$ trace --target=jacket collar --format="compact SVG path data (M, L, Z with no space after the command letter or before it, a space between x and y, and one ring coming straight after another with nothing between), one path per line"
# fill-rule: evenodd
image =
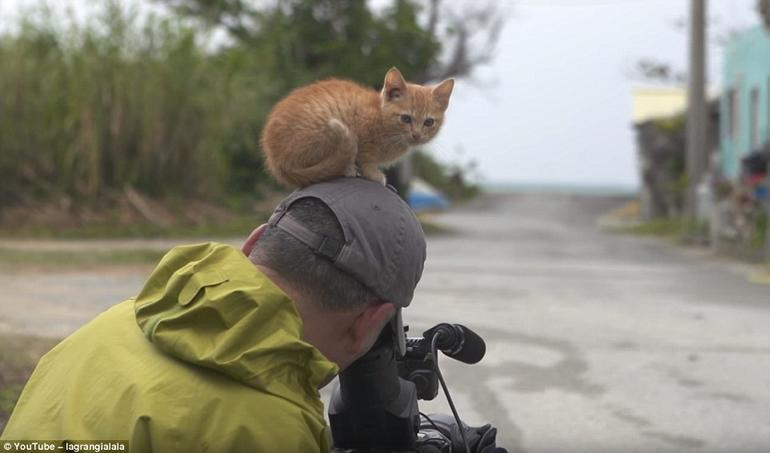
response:
M206 243L173 248L159 263L134 303L137 323L151 342L164 353L189 363L219 371L244 384L301 404L309 404L322 413L323 407L316 390L339 372L337 365L329 361L313 346L302 340L302 321L290 298L238 250L225 244Z

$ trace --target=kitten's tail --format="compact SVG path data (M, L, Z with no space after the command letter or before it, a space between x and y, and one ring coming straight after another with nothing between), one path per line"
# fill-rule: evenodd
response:
M280 180L288 185L296 187L302 187L339 176L356 176L355 160L357 153L358 144L355 136L345 124L334 117L327 122L329 135L320 143L314 144L312 153L305 154L302 164L286 162L275 174Z

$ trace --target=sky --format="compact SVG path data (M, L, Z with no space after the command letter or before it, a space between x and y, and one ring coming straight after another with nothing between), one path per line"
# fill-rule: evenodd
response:
M675 25L688 17L688 0L550 0L515 1L498 46L495 63L478 71L473 84L461 80L456 86L446 123L437 143L437 155L460 152L478 159L481 173L487 181L561 185L638 186L634 133L631 123L631 92L634 86L646 85L632 75L638 59L651 58L668 62L680 70L687 70L687 31ZM710 0L708 17L713 19L712 35L722 35L732 28L740 29L757 22L754 1ZM722 47L711 41L709 48L709 79L715 86L719 84Z
M507 20L491 64L478 68L471 78L457 80L442 132L431 144L432 154L443 161L461 163L473 160L478 163L478 178L486 183L527 185L637 187L638 181L634 133L631 123L631 92L634 87L647 85L632 73L636 62L646 57L665 62L683 72L687 66L687 31L685 27L690 0L500 0L507 12ZM719 40L733 32L759 23L755 0L709 0L707 15L709 19L708 74L709 83L714 89L719 88L723 47ZM0 0L0 26L8 26L20 6L36 5L39 0ZM87 15L89 0L58 0L57 5L72 5L77 15Z

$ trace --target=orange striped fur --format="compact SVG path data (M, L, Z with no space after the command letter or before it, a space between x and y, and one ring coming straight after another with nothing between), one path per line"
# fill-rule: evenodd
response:
M351 81L334 79L317 82L295 90L277 104L270 114L262 135L261 143L269 170L278 181L290 187L301 187L339 176L354 176L358 174L384 184L386 179L378 167L394 163L412 147L426 143L433 138L441 127L454 83L453 78L431 87L407 83L395 66L387 72L382 90L378 92Z

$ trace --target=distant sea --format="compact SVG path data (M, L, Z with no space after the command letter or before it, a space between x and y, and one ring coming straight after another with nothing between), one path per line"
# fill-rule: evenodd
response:
M542 193L565 194L606 196L634 196L638 194L639 188L635 186L613 185L597 184L599 185L575 184L526 183L508 182L482 182L480 185L483 191L490 193Z

